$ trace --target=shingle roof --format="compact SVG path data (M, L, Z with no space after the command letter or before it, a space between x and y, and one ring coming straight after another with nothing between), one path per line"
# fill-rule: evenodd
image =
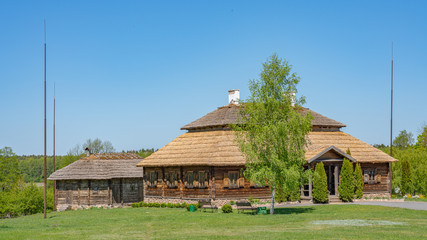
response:
M186 132L159 150L137 164L137 166L144 167L167 166L241 166L245 165L245 159L234 140L234 131L219 130L215 131ZM348 134L338 131L334 132L310 132L307 137L311 143L307 148L306 155L306 160L310 160L317 155L332 146L344 154L349 147L352 157L358 162L369 162L374 163L398 161L378 149Z
M143 159L135 154L113 153L108 154L92 154L88 157L85 157L63 168L56 171L49 176L48 180L67 180L90 179L94 180L97 179L129 178L143 178L143 170L135 165Z
M181 130L191 130L207 128L218 127L223 127L228 125L237 123L238 117L238 113L240 105L232 104L228 104L228 105L221 107L190 123L182 127ZM339 128L347 126L337 121L324 116L307 108L303 108L303 111L309 111L314 118L312 121L312 126L324 126L337 127Z

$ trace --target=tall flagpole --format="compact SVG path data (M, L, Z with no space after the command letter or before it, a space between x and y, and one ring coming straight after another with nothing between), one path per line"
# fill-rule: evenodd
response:
M390 156L393 157L393 150L392 139L393 121L393 56L393 41L392 43L392 50L391 69L391 110L390 129ZM389 183L390 195L391 197L392 191L392 182L393 176L392 163L391 161L389 165L390 171L390 179Z
M46 170L46 20L44 20L44 41L45 39L44 48L44 218L46 218L46 203L47 189Z
M56 96L56 87L54 82L54 101L53 118L53 172L57 171L56 170L55 165L55 108L56 102L55 104ZM53 210L56 211L56 194L55 196L56 190L56 182L54 179L53 184Z

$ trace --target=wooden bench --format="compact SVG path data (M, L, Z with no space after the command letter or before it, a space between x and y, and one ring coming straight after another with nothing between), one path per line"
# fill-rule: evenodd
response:
M210 209L213 213L214 209L216 211L218 211L218 207L217 206L212 204L211 200L199 200L198 202L200 211L206 211L206 209Z
M252 211L252 214L256 213L257 209L256 207L253 207L249 201L237 201L236 204L236 208L237 206L238 213L243 212L246 210L248 210Z

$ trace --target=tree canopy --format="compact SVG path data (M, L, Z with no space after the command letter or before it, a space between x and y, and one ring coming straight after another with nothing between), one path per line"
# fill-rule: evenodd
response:
M301 181L305 159L305 147L307 143L306 136L311 129L312 115L302 113L301 105L305 102L303 97L294 99L296 105L292 104L293 93L297 91L296 87L300 80L296 73L292 71L292 66L285 60L280 59L275 53L264 63L260 78L249 82L250 96L246 101L242 102L239 123L233 126L239 146L246 159L246 167L244 174L246 178L259 184L268 184L272 193L271 213L274 214L274 198L276 186L285 185L287 189L299 188Z
M411 147L414 143L413 134L410 132L405 131L407 130L402 130L399 134L393 141L393 146L400 148L406 148Z

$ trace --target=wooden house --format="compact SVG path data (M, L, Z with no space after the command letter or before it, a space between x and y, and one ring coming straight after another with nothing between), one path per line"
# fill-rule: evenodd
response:
M135 165L143 159L136 154L118 153L106 153L104 154L90 154L75 162L65 167L54 172L48 179L56 181L56 188L57 210L84 208L91 207L109 206L109 207L126 205L130 203L143 201L143 180L143 170Z
M267 186L258 186L243 178L242 171L245 166L245 159L234 139L235 136L229 125L237 122L240 105L237 103L238 95L238 90L231 90L228 104L180 128L188 131L140 162L136 165L144 168L144 201L179 201L201 199L210 199L214 201L229 200L236 200L244 198L270 198L270 192ZM313 168L316 163L322 161L324 164L328 179L328 187L331 196L337 196L340 170L344 157L361 164L365 179L364 194L385 195L389 196L391 189L390 163L397 160L368 144L340 130L346 125L308 109L303 109L313 114L312 131L308 134L309 144L306 150L306 168ZM311 182L301 190L302 198L311 199L311 192L312 186ZM351 149L351 157L345 153L347 149Z

